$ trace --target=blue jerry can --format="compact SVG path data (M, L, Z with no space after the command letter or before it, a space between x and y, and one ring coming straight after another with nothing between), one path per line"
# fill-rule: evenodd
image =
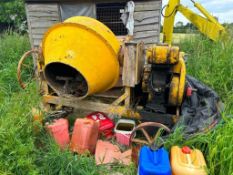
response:
M139 159L139 163L138 170L139 175L171 175L171 168L169 160L169 155L165 148L161 148L155 151L154 151L147 146L143 146L140 151Z

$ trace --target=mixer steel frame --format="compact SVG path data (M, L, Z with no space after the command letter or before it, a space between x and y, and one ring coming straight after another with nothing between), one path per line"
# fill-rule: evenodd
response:
M87 111L99 111L104 112L108 114L111 114L128 117L129 118L140 119L140 114L136 112L131 107L131 103L132 97L131 88L140 82L143 71L142 64L144 60L144 44L142 43L124 42L129 39L127 38L122 42L122 50L124 57L121 61L120 57L118 61L122 62L122 88L124 89L124 93L117 98L112 103L108 103L100 102L100 100L97 101L85 99L81 99L77 97L69 96L70 97L60 96L56 96L50 93L48 83L44 79L42 74L39 75L39 79L41 92L43 96L43 102L44 106L47 111L51 110L50 105L56 105L58 109L64 106L82 110ZM109 98L107 94L104 98ZM124 40L124 39L120 38L120 40Z

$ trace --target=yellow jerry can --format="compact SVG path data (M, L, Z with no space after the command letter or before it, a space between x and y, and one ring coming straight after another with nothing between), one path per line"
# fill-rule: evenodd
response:
M79 16L75 17L72 17L61 23L55 25L50 28L43 37L42 46L42 51L44 59L44 68L43 70L45 78L48 83L58 95L73 95L77 97L83 98L91 94L105 91L113 87L117 83L119 76L119 69L118 54L120 47L120 43L116 37L110 29L100 22L90 17Z
M172 174L175 175L207 175L207 169L205 160L203 155L201 151L197 149L193 149L193 150L186 146L185 146L181 148L177 146L173 146L171 149L171 160Z

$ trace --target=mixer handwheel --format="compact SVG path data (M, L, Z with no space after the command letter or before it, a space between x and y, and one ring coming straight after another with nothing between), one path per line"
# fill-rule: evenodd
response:
M19 84L22 89L25 89L27 85L27 83L23 82L22 77L22 70L23 66L25 68L29 68L30 66L26 64L25 65L26 58L27 58L32 54L34 53L40 55L40 51L36 49L32 49L32 50L25 52L23 56L20 59L18 63L17 72L17 77Z

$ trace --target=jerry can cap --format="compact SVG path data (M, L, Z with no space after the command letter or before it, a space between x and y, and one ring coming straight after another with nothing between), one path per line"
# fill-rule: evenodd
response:
M182 149L181 149L184 154L190 154L191 152L191 151L190 147L186 146L183 146Z

